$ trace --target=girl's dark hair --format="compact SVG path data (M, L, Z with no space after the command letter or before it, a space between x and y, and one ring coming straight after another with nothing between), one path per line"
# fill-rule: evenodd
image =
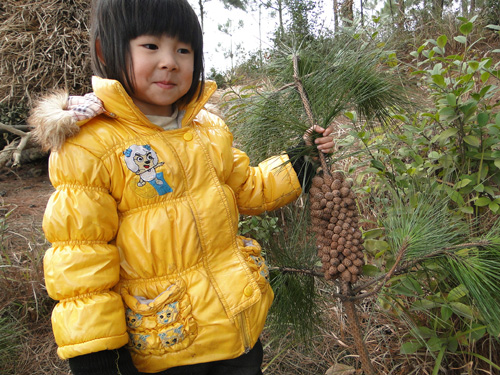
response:
M91 19L91 33L90 44L93 73L103 78L114 79L122 83L127 91L132 94L134 93L134 85L132 71L132 61L130 53L130 41L142 35L166 35L170 37L178 38L181 42L190 44L194 52L194 64L192 85L184 97L178 101L186 103L193 99L200 84L201 89L198 95L202 92L204 84L203 35L197 16L187 0L94 0ZM100 42L100 52L96 50L96 41Z

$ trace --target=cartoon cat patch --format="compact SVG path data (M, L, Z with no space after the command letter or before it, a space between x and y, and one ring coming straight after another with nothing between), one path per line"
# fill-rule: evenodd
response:
M158 334L163 346L167 347L167 348L179 343L184 340L184 338L183 325L179 325L181 326L174 327L164 332Z
M137 194L144 198L153 198L159 195L164 195L173 191L166 181L163 175L163 172L157 172L157 168L163 166L165 162L160 162L154 149L149 145L132 145L123 152L126 166L132 172L138 177L132 180L131 187Z

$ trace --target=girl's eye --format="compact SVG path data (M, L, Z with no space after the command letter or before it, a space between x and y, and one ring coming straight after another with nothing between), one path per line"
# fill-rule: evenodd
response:
M143 44L143 48L144 47L147 49L154 50L158 49L158 46L155 44Z
M186 48L182 48L178 49L178 52L182 54L189 54L190 52L190 50Z

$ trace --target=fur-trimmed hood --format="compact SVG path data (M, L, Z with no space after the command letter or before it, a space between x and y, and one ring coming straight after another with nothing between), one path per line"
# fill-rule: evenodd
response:
M44 151L60 149L67 139L77 134L80 129L77 124L78 120L74 116L72 111L67 110L68 106L69 93L62 91L58 91L52 93L38 101L33 108L27 123L32 127L33 139L42 146Z
M113 113L107 110L102 101L98 98L100 87L112 85L122 96L126 97L126 102L133 108L132 112L139 112L119 82L100 78L94 76L91 81L96 94L92 93L81 96L70 96L66 91L54 91L41 99L34 105L27 123L32 127L33 139L46 151L50 150L55 151L59 150L67 139L78 134L81 126L100 114L116 117ZM207 81L201 99L195 99L184 108L181 108L183 126L192 120L205 105L217 88L215 82Z

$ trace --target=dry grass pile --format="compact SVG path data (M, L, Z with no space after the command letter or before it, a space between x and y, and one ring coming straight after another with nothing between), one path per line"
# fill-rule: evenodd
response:
M90 12L90 2L83 0L3 0L0 4L0 104L5 104L9 106L28 105L36 95L52 88L66 88L75 94L89 91L91 70L88 43L88 20Z

